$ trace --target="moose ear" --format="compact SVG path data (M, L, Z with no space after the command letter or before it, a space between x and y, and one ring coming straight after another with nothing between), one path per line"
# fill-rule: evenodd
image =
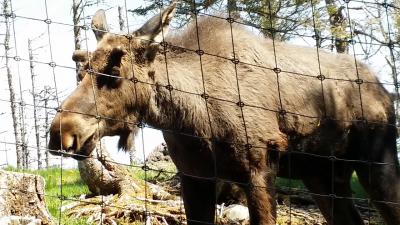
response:
M107 23L105 12L105 11L101 9L97 11L96 12L92 19L91 26L95 35L97 41L98 43L109 30Z
M73 52L72 59L73 61L78 62L84 62L88 61L90 56L91 56L91 53L87 51L83 50L76 50Z
M160 13L154 16L149 20L139 29L132 34L142 41L147 47L144 56L147 60L152 61L154 58L158 48L158 44L164 40L164 38L167 34L169 29L169 25L176 11L176 2L174 2Z
M79 82L84 78L83 67L86 62L92 57L92 53L85 50L75 50L73 53L72 57L73 61L74 61L79 64L77 74L77 81Z

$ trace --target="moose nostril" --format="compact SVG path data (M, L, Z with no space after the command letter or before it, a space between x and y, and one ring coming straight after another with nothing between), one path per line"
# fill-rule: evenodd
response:
M67 149L70 151L73 150L77 150L78 148L78 139L77 135L73 135L73 143L71 147Z
M77 135L63 134L62 135L62 146L61 146L63 150L68 150L72 148L73 148L75 141L75 136Z

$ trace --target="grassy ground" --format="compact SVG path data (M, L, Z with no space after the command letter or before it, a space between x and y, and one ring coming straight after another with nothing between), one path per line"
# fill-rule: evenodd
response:
M351 180L351 188L353 192L353 197L356 198L364 199L369 198L359 182L358 179L357 175L354 173ZM278 187L286 187L286 188L290 187L294 189L307 190L301 180L291 180L283 178L277 178L276 183Z
M147 165L151 168L155 170L150 170L146 171L141 168L136 166L130 167L127 169L131 172L133 179L138 179L145 180L152 183L156 183L165 181L170 179L176 174L177 170L175 166L173 164L169 163L159 163L158 167L155 167L151 165Z
M87 186L80 179L79 171L75 169L62 170L59 168L53 168L45 170L25 171L23 172L41 175L46 180L46 203L51 214L54 218L55 224L82 225L88 225L85 218L75 219L71 219L60 212L61 202L64 206L72 201L67 199L78 199L80 195L89 193ZM277 178L277 185L281 187L290 187L304 190L305 188L302 182L298 180L292 180L281 178ZM368 198L359 183L356 175L353 175L351 183L355 198ZM147 180L159 179L162 180L168 179L172 174L160 173L152 171L148 171L146 174ZM144 171L139 168L132 169L133 176L137 179L145 179ZM66 200L61 201L59 196L64 196ZM17 171L10 167L5 170ZM174 171L169 169L164 169L168 171ZM62 182L61 179L61 173L62 175Z

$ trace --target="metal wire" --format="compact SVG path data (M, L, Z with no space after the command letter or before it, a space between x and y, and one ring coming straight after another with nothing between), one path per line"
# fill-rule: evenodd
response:
M286 120L284 116L291 115L322 120L326 118L326 106L324 88L325 79L340 82L354 83L358 85L360 112L361 110L361 119L345 121L340 119L340 122L364 122L364 106L368 102L363 102L361 85L369 84L380 85L393 85L398 95L398 84L396 66L396 60L392 52L391 59L395 69L394 83L364 80L361 84L356 55L355 44L368 44L380 46L386 46L391 50L395 48L400 48L400 44L392 40L390 28L389 9L400 11L399 7L387 2L372 2L357 0L350 1L366 5L372 5L385 8L388 30L389 42L375 43L367 43L354 40L354 32L352 22L350 17L349 0L344 1L347 12L348 26L350 30L350 38L347 40L351 45L357 79L353 80L326 76L324 80L320 79L322 73L321 66L319 40L331 40L331 36L322 37L318 35L314 14L315 7L314 2L310 1L312 13L313 35L290 33L298 37L314 38L317 44L316 49L319 74L307 74L283 69L279 67L279 62L277 58L276 39L274 34L279 31L274 28L272 22L272 8L270 0L267 6L270 18L270 28L267 29L233 19L232 13L228 8L228 17L218 16L201 12L195 13L193 18L196 26L197 49L189 49L167 43L164 39L164 32L162 28L162 45L166 72L167 84L156 84L167 89L169 93L171 104L173 103L173 92L202 97L207 111L208 123L211 135L206 137L180 131L164 129L157 129L163 132L177 134L209 141L214 144L220 141L215 139L209 109L209 100L213 100L227 103L240 108L246 143L223 142L227 144L233 144L247 150L249 155L252 149L264 149L270 151L280 151L263 146L250 146L243 106L275 113L282 115L282 120ZM280 80L282 76L303 77L320 80L321 94L324 112L322 116L310 115L304 115L297 112L287 111L281 97L281 90L282 84ZM257 105L243 104L237 67L242 65L249 66L273 71L276 75L279 108L267 108ZM272 31L272 43L274 58L274 68L243 61L238 59L235 48L235 38L232 26L236 23L262 30ZM324 155L289 150L289 168L291 164L292 155L299 155L310 156L324 160L331 160L331 189L329 194L314 193L309 191L296 189L292 187L291 167L289 170L289 216L291 221L292 207L290 199L294 190L313 196L328 198L331 200L331 224L334 219L334 208L335 200L339 199L368 201L368 222L371 220L372 203L382 203L400 206L400 202L382 201L369 198L365 199L336 195L334 179L335 173L335 163L340 162L366 164L369 170L369 180L371 184L371 169L372 165L387 166L398 166L398 163L375 162L370 158L366 160L356 160L336 157L332 148L330 154ZM195 53L199 56L202 84L202 93L195 93L175 87L171 88L167 54L168 51L185 51ZM235 86L238 96L237 100L219 98L207 92L202 57L209 56L233 62L236 82ZM198 28L198 16L205 16L228 21L230 28L230 33L233 57L229 58L225 56L217 55L204 51L201 46ZM32 21L42 21L46 23L50 56L50 62L36 60L24 59L18 55L15 28L13 28L14 34L15 56L0 56L14 59L18 66L18 76L21 80L19 73L19 61L31 61L38 64L48 64L51 68L55 90L57 86L55 71L56 67L65 68L75 70L75 68L54 62L51 41L51 25L55 24L70 27L78 26L84 30L86 41L86 47L88 47L86 31L89 29L85 20L83 26L54 21L49 18L47 1L45 0L46 19L35 18L15 14L11 3L11 15L0 14L0 17L12 18L13 27L16 18ZM92 83L92 89L96 110L95 115L63 109L64 112L74 113L92 117L99 119L97 123L97 135L100 136L100 119L117 121L137 126L142 130L141 134L143 154L145 159L144 127L153 128L142 121L129 121L105 117L98 109L97 102L97 96L94 83L97 76L111 77L117 79L125 79L133 83L135 90L135 98L138 99L137 92L137 84L154 86L155 84L139 80L133 73L133 78L124 78L89 70ZM202 177L180 172L180 175L206 181L219 181L246 186L253 185L248 183L242 183L223 179L217 176L217 158L213 154L214 177ZM126 164L107 159L105 161L118 165L143 169L146 181L148 177L147 171L152 171L175 174L173 171L160 170L147 165L146 160L142 164L134 165ZM80 199L63 196L63 158L60 156L60 195L54 196L43 194L47 197L59 198L61 206L65 200L80 202L86 202ZM24 104L24 107L33 107L33 104L24 103L20 80L19 87L21 99L12 103ZM146 185L144 198L145 206L145 219L153 212L149 212ZM80 156L94 159L102 157L102 150L100 146L100 156L86 156L78 154L61 153L66 156ZM59 96L56 91L57 107L35 106L44 109L60 110ZM399 128L398 124L387 124L367 120L368 124L387 125ZM125 0L125 10L128 33L130 33L127 5ZM274 191L276 187L254 185L258 188L262 188L269 191ZM0 143L16 146L25 144L5 141L0 141ZM100 202L94 203L101 205L102 212L106 205L103 196ZM58 217L58 224L62 224L62 212L60 207ZM111 205L106 206L124 209L130 208ZM132 71L134 71L134 62L131 56ZM162 12L163 5L159 3L159 11ZM46 148L42 151L49 152L55 151ZM100 224L103 224L103 215L101 213ZM36 146L25 146L34 150ZM193 0L193 5L196 10L196 1ZM11 100L0 99L3 103ZM100 177L104 178L104 170ZM139 38L130 36L133 40ZM36 162L33 158L30 163ZM20 192L27 191L21 188ZM62 127L60 122L60 133ZM7 187L0 187L1 190Z

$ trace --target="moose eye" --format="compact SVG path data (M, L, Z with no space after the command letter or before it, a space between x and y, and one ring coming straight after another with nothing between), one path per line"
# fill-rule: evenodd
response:
M88 73L92 71L92 67L91 66L88 62L84 64L81 64L81 67L78 72L81 73L86 72Z
M97 76L97 84L99 88L104 88L102 87L111 88L117 88L119 85L121 81L120 76L120 68L121 67L108 65L103 71L102 73L98 73Z
M99 87L101 87L105 86L109 88L113 88L118 87L121 81L121 64L122 58L126 53L127 52L119 47L118 47L111 50L106 66L104 67L103 74L99 75L97 80Z
M87 74L85 73L90 73L92 70L91 65L90 67L89 63L83 64L85 63L80 63L80 66L77 72L78 83L79 82L81 82L85 76Z

